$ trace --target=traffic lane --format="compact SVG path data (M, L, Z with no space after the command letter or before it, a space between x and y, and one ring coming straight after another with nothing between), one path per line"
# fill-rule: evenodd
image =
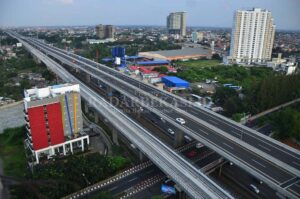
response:
M283 182L293 177L291 173L280 168L267 161L248 150L220 135L205 127L199 125L199 124L195 123L187 118L182 118L186 120L186 123L192 132L196 133L207 139L212 143L217 146L218 146L228 153L245 162L250 166L271 180L278 183ZM174 113L167 116L175 119L181 116ZM183 126L187 128L185 124Z
M300 156L295 155L291 153L286 150L284 150L279 146L272 143L266 140L262 140L257 137L256 137L250 132L246 130L238 129L235 127L229 125L231 124L226 124L226 122L215 117L210 117L210 119L207 118L207 114L203 114L199 112L195 112L194 109L195 108L187 107L184 109L189 113L217 127L227 133L231 135L244 141L252 146L253 146L281 161L293 166L297 169L300 169Z
M259 141L254 137L247 134L243 134L242 138L244 139L241 139L248 142L246 143L251 143L251 145L255 146L259 149L286 163L300 170L300 159L290 154L291 155L288 155L283 151L279 148L275 148L274 146L270 146L268 141L268 143L267 143L263 141Z
M221 158L221 156L220 155L216 153L213 153L209 155L203 159L200 160L196 162L196 165L200 168L202 168L206 166L214 161L215 161Z
M228 176L238 184L239 184L241 188L245 188L245 191L249 192L253 192L249 189L250 184L254 184L260 191L260 192L257 196L258 197L267 199L272 198L278 198L276 195L276 191L275 191L271 188L265 184L260 184L256 178L252 176L243 170L239 168L240 167L233 165L231 166L227 164L225 166L224 164L222 171L223 175ZM256 194L254 193L251 195L255 194L254 196L256 196Z
M147 171L141 172L139 173L126 180L120 182L114 186L108 187L110 188L105 188L104 191L107 191L115 195L119 194L136 185L143 181L144 181L160 173L163 173L156 167L153 168L145 170Z
M286 189L289 191L293 193L299 197L300 199L300 181L296 182L298 183L295 183Z

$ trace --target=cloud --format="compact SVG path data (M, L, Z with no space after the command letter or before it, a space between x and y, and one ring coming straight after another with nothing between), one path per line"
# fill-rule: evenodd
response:
M66 5L69 4L73 4L74 2L74 0L55 0L61 3Z

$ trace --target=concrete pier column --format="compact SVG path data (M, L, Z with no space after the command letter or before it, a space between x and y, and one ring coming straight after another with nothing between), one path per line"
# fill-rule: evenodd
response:
M70 150L73 155L73 145L74 144L70 143Z
M96 111L94 114L94 118L96 125L99 121L99 116Z
M82 151L84 151L84 143L82 139L81 142Z
M113 141L114 144L119 145L118 140L118 133L116 129L112 129L112 133Z
M63 154L66 155L66 151L65 144L63 146Z
M36 159L36 163L39 164L39 156L38 152L35 152Z
M146 157L142 151L139 151L139 159L141 162L145 161L147 157Z
M84 109L85 113L88 113L89 111L88 103L85 101L84 104Z
M90 83L91 81L91 76L88 74L87 73L85 79L87 83Z
M176 147L182 146L183 142L183 139L184 135L182 131L179 131L175 132L174 138L175 137L173 146Z
M107 85L106 90L107 95L108 97L112 97L112 91L113 91L112 87L111 87Z

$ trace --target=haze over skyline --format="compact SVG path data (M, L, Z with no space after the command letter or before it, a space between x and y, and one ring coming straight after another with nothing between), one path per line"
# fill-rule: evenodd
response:
M187 11L187 26L218 27L232 27L234 11L238 9L250 9L254 7L258 7L269 10L272 12L277 29L294 30L300 30L300 14L299 10L300 4L300 0L206 0L126 0L52 0L0 0L0 26L49 26L72 25L92 25L101 24L124 25L160 25L164 26L166 23L166 17L170 12L183 11Z

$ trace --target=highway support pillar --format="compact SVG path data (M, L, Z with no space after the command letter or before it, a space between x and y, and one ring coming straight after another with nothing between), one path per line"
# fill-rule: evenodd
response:
M182 146L183 142L183 132L181 131L177 131L179 132L175 132L175 135L174 144L173 144L175 148Z
M219 168L218 176L220 177L222 174L222 164Z
M139 151L139 160L142 162L146 160L146 157L142 151Z
M87 83L90 83L91 81L91 76L88 74L86 74L86 78L85 78Z
M107 86L106 90L107 94L108 97L112 97L112 87L108 85Z
M119 146L118 138L118 134L117 130L113 128L112 131L113 143Z
M88 103L85 101L84 104L84 110L86 114L86 116L89 111Z
M95 122L96 124L99 123L99 116L95 111L94 116Z

